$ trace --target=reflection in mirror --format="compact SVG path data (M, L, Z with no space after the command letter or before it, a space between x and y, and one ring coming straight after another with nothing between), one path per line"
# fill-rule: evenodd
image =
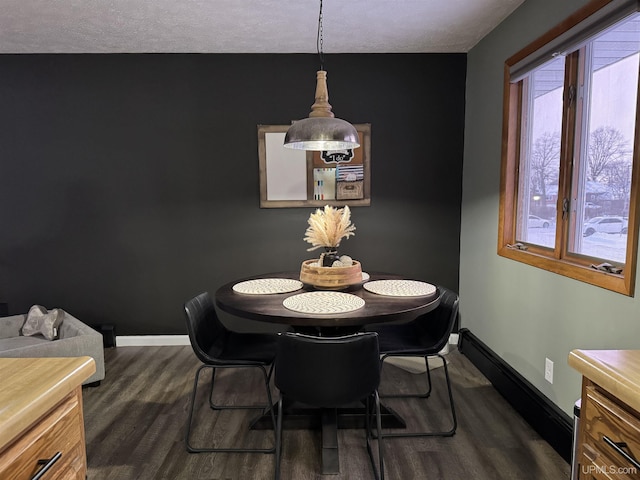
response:
M267 201L286 200L307 200L306 161L306 151L289 149L283 146L285 132L265 132L266 171L270 174L266 177Z

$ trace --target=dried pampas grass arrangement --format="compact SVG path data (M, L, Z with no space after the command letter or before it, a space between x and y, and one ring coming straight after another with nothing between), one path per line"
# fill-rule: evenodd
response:
M316 212L311 214L308 220L309 225L305 233L304 240L312 245L307 251L311 251L322 247L335 248L339 246L342 239L354 235L355 226L351 224L350 215L350 210L348 206L338 209L326 205L323 210L317 208Z

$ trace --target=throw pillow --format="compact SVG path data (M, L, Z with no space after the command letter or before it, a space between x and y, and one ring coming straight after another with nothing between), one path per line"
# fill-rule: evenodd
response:
M58 338L59 334L58 329L64 318L65 312L60 309L54 309L49 312L47 309L39 305L33 305L28 312L27 317L22 329L23 336L32 336L38 334L42 335L49 340L54 340Z

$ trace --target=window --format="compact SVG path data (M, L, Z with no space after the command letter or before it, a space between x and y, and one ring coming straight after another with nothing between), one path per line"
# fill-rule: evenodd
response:
M638 0L595 0L507 61L505 67L505 80L503 146L498 254L627 295L633 295L638 233L637 203L640 169L638 142L637 114L640 61L640 17Z

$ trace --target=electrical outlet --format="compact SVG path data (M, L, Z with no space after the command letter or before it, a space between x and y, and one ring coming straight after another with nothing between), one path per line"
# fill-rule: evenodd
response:
M549 383L553 384L553 367L554 363L549 358L545 358L545 378Z

